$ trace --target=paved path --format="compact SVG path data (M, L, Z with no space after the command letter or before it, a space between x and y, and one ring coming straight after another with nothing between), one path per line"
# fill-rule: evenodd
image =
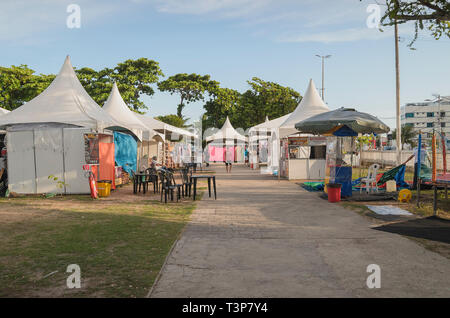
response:
M275 179L244 167L233 166L232 175L225 175L223 166L216 166L217 174L218 200L214 201L205 196L198 207L162 271L160 279L154 287L151 297L417 297L450 296L450 260L423 248L412 241L399 235L378 231L371 228L372 224L365 218L336 204L331 204L304 190L294 183ZM369 289L365 286L368 275L366 271L368 264L378 264L381 268L381 289Z

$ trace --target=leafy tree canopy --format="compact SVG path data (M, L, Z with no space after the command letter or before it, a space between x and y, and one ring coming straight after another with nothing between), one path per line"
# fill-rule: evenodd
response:
M155 93L150 84L156 83L160 76L164 76L157 62L145 58L141 58L136 60L127 60L119 64L113 69L107 68L97 71L91 68L86 67L74 70L81 83L88 93L99 105L103 105L107 99L112 88L112 83L117 82L118 87L125 102L132 110L140 112L148 107L139 99L144 95L152 96ZM0 67L0 107L10 110L17 108L38 95L47 87L55 77L55 75L35 75L33 70L29 69L25 64L20 66Z
M177 115L182 119L182 112L186 104L204 99L206 92L213 92L219 87L219 83L210 79L210 75L199 75L194 73L190 74L180 73L170 77L166 80L159 82L158 85L159 90L168 92L171 94L180 94L180 102L177 108Z
M0 67L0 107L9 110L13 110L19 107L39 94L51 83L55 76L53 75L44 75L42 74L38 75L34 74L35 72L26 65L15 66L13 65L10 67Z
M140 58L136 60L130 59L120 63L113 69L107 68L97 71L90 68L82 68L76 71L78 77L86 90L89 94L99 105L103 105L106 101L112 88L112 83L116 82L122 97L127 105L133 110L139 112L148 108L140 99L142 95L153 96L154 90L151 85L158 82L160 76L164 76L158 62L144 58Z
M277 83L265 81L254 76L251 81L247 81L251 88L243 93L240 102L238 109L241 127L245 129L260 123L264 121L267 115L271 120L287 114L293 111L301 100L301 95L296 91L289 87L285 87Z
M266 116L272 119L280 117L288 113L293 111L301 100L300 94L291 88L282 86L273 82L268 82L255 77L248 81L250 89L241 94L238 91L226 88L217 88L211 95L211 99L205 103L204 108L206 110L203 120L203 126L220 128L223 124L228 115L234 127L239 128L247 129L264 121Z
M416 136L417 138L417 133L412 126L406 125L402 125L401 128L401 138L402 144L410 144L414 148L417 144L415 140ZM397 136L397 129L394 129L392 133L392 137L395 141L397 139L396 134Z
M405 1L399 0L385 0L387 8L381 20L382 25L388 26L393 25L396 23L400 24L412 21L415 23L415 37L409 45L410 47L417 38L419 30L427 29L435 39L438 39L445 35L450 39L450 2L447 0L409 0Z
M176 127L185 128L189 126L187 125L186 124L186 123L188 119L180 118L178 115L174 114L170 114L168 115L154 117L157 119L163 122L171 125Z

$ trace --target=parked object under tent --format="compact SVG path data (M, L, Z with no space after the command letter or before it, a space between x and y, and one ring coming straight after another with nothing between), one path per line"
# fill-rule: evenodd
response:
M51 84L39 95L22 106L5 115L0 117L0 129L7 129L7 151L8 155L9 187L10 192L27 194L32 193L56 193L79 194L90 193L89 183L83 166L89 164L98 179L104 179L113 181L114 169L114 151L112 139L112 132L106 128L121 126L91 98L80 83L67 56L62 68ZM62 188L57 187L57 181L64 183ZM48 176L55 176L56 180Z

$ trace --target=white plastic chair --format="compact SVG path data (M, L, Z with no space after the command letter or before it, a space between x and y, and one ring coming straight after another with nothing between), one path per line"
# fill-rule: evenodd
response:
M365 183L366 185L366 192L369 193L371 189L375 189L377 193L378 192L377 181L376 179L378 170L379 170L380 166L379 164L374 164L369 167L367 177L363 178L361 178L360 193L362 192L362 184Z

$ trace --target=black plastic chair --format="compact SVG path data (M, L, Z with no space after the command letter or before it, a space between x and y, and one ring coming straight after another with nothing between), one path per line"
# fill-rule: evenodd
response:
M153 184L153 188L154 192L155 193L159 192L158 175L155 168L149 168L145 170L147 175L146 178L146 186L148 191L148 184L151 183Z
M182 183L177 183L175 179L174 172L169 172L168 174L171 181L170 180L171 185L177 188L177 203L179 198L181 201L181 196L185 197L184 192L184 184Z
M189 166L187 166L180 170L180 171L183 187L183 191L184 195L189 197L191 196L192 182L190 176L192 175L192 171Z
M141 190L141 182L140 178L138 178L133 170L131 170L131 177L133 184L133 193L136 194L139 186L139 193Z
M171 201L175 200L174 199L174 190L177 189L177 203L180 197L180 188L175 185L174 185L172 181L173 175L168 171L161 170L159 173L160 180L161 184L161 203L164 195L165 201L166 204L167 202L167 198L170 193Z

